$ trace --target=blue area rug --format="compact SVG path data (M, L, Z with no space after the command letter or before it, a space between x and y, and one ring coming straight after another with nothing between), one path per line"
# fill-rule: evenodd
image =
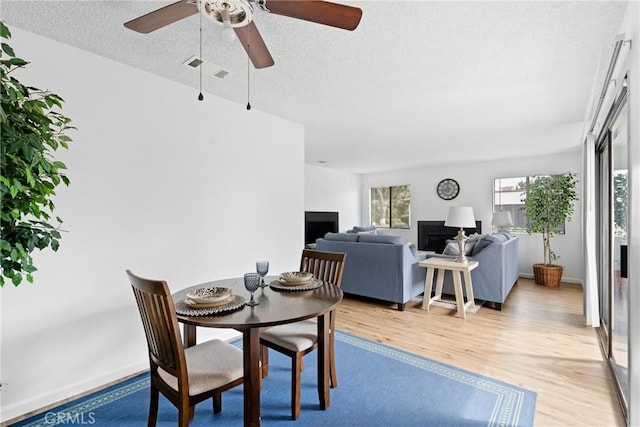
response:
M270 375L264 379L261 397L262 424L269 426L290 425L317 426L331 425L346 426L533 426L537 393L456 368L451 366L338 331L336 335L336 351L339 387L331 390L331 406L326 412L319 409L316 384L316 351L305 357L305 369L302 374L302 411L298 422L290 420L290 359L270 351ZM80 424L107 426L146 426L148 411L148 378L146 373L15 424L19 426L42 426ZM243 400L242 385L223 394L223 411L214 416L210 399L196 406L196 414L190 426L242 426ZM158 426L176 426L177 410L161 396L158 420Z

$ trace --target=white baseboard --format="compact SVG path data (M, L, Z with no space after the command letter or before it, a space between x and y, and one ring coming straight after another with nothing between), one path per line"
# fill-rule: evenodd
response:
M0 421L2 426L12 424L22 419L45 411L75 398L85 395L110 383L148 369L148 362L144 362L133 364L122 368L55 389L42 393L27 400L24 400L12 405L6 406L2 406L1 417Z

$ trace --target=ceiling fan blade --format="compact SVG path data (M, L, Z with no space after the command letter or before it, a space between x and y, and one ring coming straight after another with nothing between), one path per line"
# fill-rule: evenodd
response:
M274 65L274 61L254 22L252 21L246 26L234 28L236 34L252 62L255 68L265 68Z
M182 0L151 12L134 19L125 23L124 26L134 31L146 34L190 16L194 14L198 13L198 7L192 1Z
M309 0L265 0L266 8L272 13L339 28L349 30L354 30L359 24L362 14L362 10L355 7L323 1Z

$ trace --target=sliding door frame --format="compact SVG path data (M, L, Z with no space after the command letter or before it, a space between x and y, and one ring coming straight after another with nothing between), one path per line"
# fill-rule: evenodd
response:
M597 275L600 303L600 307L606 307L605 319L602 318L604 310L600 310L600 323L599 332L600 342L613 378L618 397L624 416L628 421L629 405L626 394L621 385L614 365L612 343L613 337L612 330L614 313L613 294L614 290L613 263L614 248L613 237L613 205L612 201L613 189L613 141L611 133L611 127L625 107L628 117L630 113L627 86L627 76L618 92L597 138L595 146L596 156L596 200L599 200L598 205L596 223L597 230L596 235L601 236L601 244L597 250ZM630 358L629 332L627 332L627 366L629 366ZM603 225L603 219L607 221L606 229ZM603 286L607 287L607 291L603 293ZM629 144L629 131L627 136ZM605 296L606 300L601 299ZM606 232L606 236L602 233Z

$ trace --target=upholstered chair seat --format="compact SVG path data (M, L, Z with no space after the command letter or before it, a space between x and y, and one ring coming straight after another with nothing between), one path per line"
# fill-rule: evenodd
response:
M317 343L317 321L314 319L284 325L280 325L276 328L270 328L261 333L261 337L266 340L294 352L301 352L309 348L314 347Z
M230 383L243 376L242 351L236 347L221 340L212 340L184 350L187 367L189 390L189 396L195 396ZM158 374L170 387L178 391L178 378L166 372L162 368L158 368Z

